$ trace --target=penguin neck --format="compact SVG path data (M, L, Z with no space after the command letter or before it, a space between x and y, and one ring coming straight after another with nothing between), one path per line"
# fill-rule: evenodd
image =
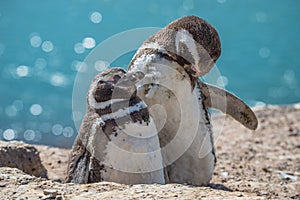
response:
M131 120L135 122L139 121L140 122L148 120L149 117L146 105L144 103L141 99L137 97L132 98L128 100L124 99L112 99L104 102L100 102L102 106L101 108L95 110L99 115L102 119L105 122L113 120L125 119L127 120L119 120L123 122L121 123ZM136 113L143 113L142 115Z
M114 134L115 136L119 133L117 133L118 127L122 127L129 124L134 123L136 123L148 125L150 118L148 110L146 106L142 100L141 102L141 99L137 97L130 98L132 99L113 103L113 100L112 102L109 106L103 109L97 109L96 111L104 123L104 127L103 125L102 129L109 139L110 141L111 136L109 135Z
M170 66L173 66L183 77L185 79L189 81L191 85L192 91L194 90L196 83L198 78L193 76L193 72L190 67L191 65L192 64L182 57L176 54L169 52L165 53L159 53L163 60L164 59L170 62Z

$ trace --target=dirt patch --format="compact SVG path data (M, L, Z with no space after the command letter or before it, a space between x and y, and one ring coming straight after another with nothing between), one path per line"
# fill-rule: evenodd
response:
M25 187L38 197L46 199L54 195L53 199L93 198L134 199L144 198L151 199L168 199L172 198L187 199L284 199L288 198L295 199L300 199L300 104L288 106L270 106L254 109L259 121L259 128L255 131L249 131L230 117L226 117L225 122L223 116L218 115L213 117L213 121L215 132L215 143L217 158L217 165L211 183L208 187L195 187L182 184L174 184L160 185L156 184L146 185L125 185L105 182L101 183L81 185L67 184L58 183L64 179L68 157L70 150L37 145L34 146L40 151L40 157L44 166L47 169L49 178L54 181L33 177L10 168L0 168L0 186L1 188L0 197L8 197L6 195L21 197L31 197L29 193L21 193Z
M255 131L249 131L233 120L228 117L221 133L216 139L215 143L218 161L214 175L211 182L221 184L235 191L254 193L272 199L281 199L285 198L300 199L300 184L299 180L300 170L300 104L282 107L276 106L270 106L256 109L255 112L259 120L259 128Z

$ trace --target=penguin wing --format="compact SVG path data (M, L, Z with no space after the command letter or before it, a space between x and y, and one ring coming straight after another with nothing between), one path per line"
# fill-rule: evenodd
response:
M198 79L198 84L199 84L203 94L205 98L204 103L206 107L213 108L221 111L222 112L231 116L246 127L252 130L256 129L258 125L258 121L254 113L248 105L240 99L234 95L227 91L208 84L204 83L199 80Z
M101 127L105 125L97 113L92 114L88 113L84 118L81 125L80 130L73 145L73 147L70 155L69 162L67 170L66 182L80 183L81 184L90 182L91 176L91 167L94 162L93 160L93 145L96 132L100 130L102 131Z
M88 152L82 143L80 139L76 139L76 141L73 146L69 162L67 171L66 182L78 183L80 184L87 183L88 168L89 164L89 159Z

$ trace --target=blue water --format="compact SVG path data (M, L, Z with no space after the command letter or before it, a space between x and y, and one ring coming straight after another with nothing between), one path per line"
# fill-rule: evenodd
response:
M252 106L266 104L287 104L300 102L300 61L299 57L300 49L300 2L295 0L253 0L249 1L231 0L176 0L154 1L126 0L122 1L104 0L74 0L70 1L50 0L0 1L0 90L1 94L0 103L0 139L7 140L23 140L29 143L38 143L64 147L70 147L77 133L72 116L72 90L78 67L95 46L111 36L130 29L144 27L162 27L174 20L185 15L198 15L214 25L218 31L222 42L222 54L218 61L217 65L227 89L234 93ZM122 56L112 64L125 67L133 55L134 51ZM78 112L74 115L76 121L80 120L83 114ZM114 48L119 48L117 44Z

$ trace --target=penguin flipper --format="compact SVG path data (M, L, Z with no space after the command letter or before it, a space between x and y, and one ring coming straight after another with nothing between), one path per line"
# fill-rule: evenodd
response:
M92 176L96 177L97 176L93 169L96 162L95 161L93 153L93 141L91 141L94 137L95 133L93 133L93 127L95 131L102 130L101 127L105 125L105 124L98 114L85 115L79 132L74 143L70 156L67 171L67 175L65 181L75 183L82 184L98 181L100 182L100 178L95 178L99 180L95 180ZM93 122L92 124L87 122Z
M204 83L199 80L198 82L205 98L204 103L206 107L213 108L221 111L222 112L231 116L246 127L252 130L256 129L258 125L258 121L254 113L248 105L240 99L234 95L227 91L208 84Z
M73 146L71 153L67 171L66 182L69 182L82 184L87 183L88 169L87 169L89 165L89 159L88 152L84 146L81 140L77 138Z

